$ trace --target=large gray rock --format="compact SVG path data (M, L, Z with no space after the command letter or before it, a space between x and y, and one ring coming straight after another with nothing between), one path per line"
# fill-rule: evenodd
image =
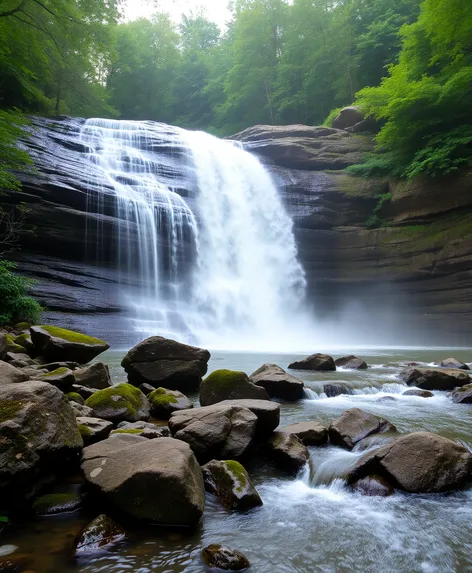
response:
M464 447L450 440L428 432L418 432L402 436L390 444L368 453L359 460L349 477L349 481L353 483L369 475L377 474L385 478L393 486L410 493L435 493L456 489L467 483L472 477L472 454Z
M32 340L39 354L50 361L71 361L85 364L109 348L109 344L101 340L83 334L54 326L41 325L31 327L30 331Z
M358 370L367 369L368 367L367 363L363 360L353 355L349 355L336 359L335 362L336 367L340 367L348 369L354 369Z
M95 389L104 389L112 386L112 381L110 375L108 366L102 363L95 363L83 369L78 369L74 371L74 375L76 384L85 387Z
M183 344L170 339L154 336L143 341L130 350L124 358L121 363L128 375L128 380L133 384L138 386L144 383L148 383L155 387L163 387L174 390L184 391L197 389L203 377L207 371L210 354L207 350Z
M288 401L295 401L304 398L304 382L287 373L280 367L274 364L265 364L251 374L250 379L252 383L265 389L270 398L277 398Z
M353 127L364 120L365 118L364 114L360 110L358 106L347 106L342 109L332 123L332 127L338 129L345 129Z
M200 402L202 406L208 406L225 400L244 399L248 399L269 400L269 395L263 388L256 386L250 381L248 376L244 372L222 369L213 372L206 378L202 382L200 388Z
M236 459L242 457L249 449L255 436L258 419L249 409L231 405L218 404L210 406L173 413L169 421L169 428L173 437L188 443L198 458L203 461L208 461L212 459Z
M452 394L452 398L453 402L461 404L472 404L472 384L468 384L456 390Z
M78 416L76 419L80 433L84 442L84 445L87 446L105 439L109 436L113 428L112 422L97 418Z
M52 385L42 382L23 382L25 383L0 386L0 433L1 437L0 460L0 498L8 504L20 504L34 495L46 484L52 482L58 469L63 469L69 461L74 459L83 444L70 403L62 392Z
M466 364L454 358L448 358L442 361L441 360L440 366L444 368L455 369L470 370L469 366Z
M164 438L152 440L130 435L114 435L106 440L85 448L82 454L82 469L86 480L120 510L135 518L164 525L181 526L195 526L203 512L205 499L203 478L201 469L189 446L183 442L172 438Z
M147 396L149 402L151 407L151 416L160 420L167 420L173 412L193 408L193 404L185 395L178 391L165 389L166 388L157 388Z
M282 432L274 432L268 442L268 450L271 457L277 466L295 475L309 461L309 454L305 445L293 434Z
M316 422L303 422L283 427L278 430L282 432L296 436L305 446L321 446L327 444L328 440L328 432L327 428Z
M239 462L232 460L225 460L223 461L213 460L202 467L203 474L206 490L217 496L226 507L233 510L245 510L262 505L263 503L248 474L244 467Z
M96 391L91 397L86 400L85 405L93 410L94 417L116 422L126 421L130 422L145 421L149 419L150 415L150 405L145 395L137 387L123 383L116 386Z
M37 380L46 382L51 384L57 387L65 393L69 392L71 390L75 380L73 371L70 370L64 367L60 367L53 371L38 375Z
M354 408L345 411L340 417L333 421L329 427L329 437L332 444L348 449L352 449L358 443L365 438L374 434L390 432L395 432L396 428L389 421L364 411L358 408Z
M6 384L16 383L20 383L29 380L29 376L22 371L8 363L0 360L0 387Z
M352 390L343 384L324 384L323 391L329 399L330 398L335 397L341 395L350 395L353 393Z
M271 434L278 426L280 422L280 404L266 400L244 399L238 400L226 400L220 403L221 405L245 408L249 410L258 417L256 432L256 436L266 436Z
M291 369L301 370L324 371L336 371L336 366L332 357L328 355L318 353L309 356L301 361L296 361L287 366Z
M407 385L416 387L427 390L445 390L449 391L453 390L457 387L461 387L472 382L471 377L465 371L457 369L433 368L424 368L414 367L405 369L400 372L400 377Z

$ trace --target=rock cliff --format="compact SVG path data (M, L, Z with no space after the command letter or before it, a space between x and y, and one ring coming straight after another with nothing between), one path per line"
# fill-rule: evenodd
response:
M256 126L234 136L247 150L260 156L273 174L293 221L300 257L307 275L309 296L320 318L352 331L354 335L382 343L413 344L468 344L466 336L472 323L472 172L445 179L416 181L409 183L357 178L345 173L344 168L359 162L372 145L370 137L332 128L297 126ZM86 324L89 332L92 317L96 319L93 331L99 335L115 331L115 344L129 340L118 295L118 274L114 266L113 241L116 225L112 194L100 193L102 207L100 216L93 206L98 197L97 175L84 161L84 148L78 136L81 120L61 117L49 120L34 118L32 124L32 136L24 143L34 160L35 171L20 175L23 183L22 199L30 206L30 220L36 227L35 236L25 238L23 249L16 257L21 271L39 280L35 291L49 310L48 318L76 328ZM378 214L382 224L378 229L368 229L365 224L378 204L380 194L387 198ZM97 252L97 229L105 239ZM165 155L166 151L155 141L156 149ZM15 199L5 196L2 204Z

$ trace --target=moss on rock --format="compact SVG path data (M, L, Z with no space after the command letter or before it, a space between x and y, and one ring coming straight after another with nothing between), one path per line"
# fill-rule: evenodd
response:
M85 401L81 395L75 392L69 392L71 393L67 393L66 396L69 401L79 403L77 404L84 405L85 403Z
M20 412L24 405L24 401L14 400L0 400L0 424L12 419Z
M220 369L215 371L202 381L200 389L200 402L202 406L211 405L224 400L241 399L255 399L270 400L266 390L251 383L247 375L243 372L224 369Z
M97 391L85 401L85 405L92 409L96 417L112 421L125 421L134 422L148 419L150 415L150 406L146 396L137 388L127 383L123 383L116 386Z
M169 390L161 387L158 388L148 395L148 399L151 407L151 415L156 418L165 420L170 418L171 414L176 411L192 408L193 404L185 395L178 391Z
M97 338L93 337L74 331L69 330L54 326L44 326L44 325L40 327L47 332L53 337L62 339L69 342L74 342L84 344L104 344L104 341Z
M59 493L53 494L45 495L37 499L33 504L32 508L34 513L38 515L51 515L66 512L73 511L79 508L82 502L81 497L75 493Z
M144 430L135 428L136 429L117 429L112 431L111 434L129 434L140 435L142 434Z

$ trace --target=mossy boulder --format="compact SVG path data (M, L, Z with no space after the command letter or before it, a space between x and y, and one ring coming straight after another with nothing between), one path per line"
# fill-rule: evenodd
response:
M268 441L268 453L276 465L282 469L292 474L298 473L309 461L309 454L305 445L293 434L281 432L274 432Z
M4 361L0 361L0 387L7 384L26 382L30 378L21 370Z
M12 384L0 387L0 433L1 437L0 460L0 497L13 505L19 505L36 494L44 485L53 481L58 473L66 468L68 463L73 463L83 445L83 441L78 430L76 419L69 402L63 393L53 385L42 382L26 382L19 384Z
M35 358L37 355L37 350L31 339L30 332L26 332L19 335L14 338L14 343L23 347L24 350L30 357Z
M95 363L87 367L80 369L74 370L75 381L79 386L95 389L103 389L113 386L108 366L102 363Z
M74 374L72 371L65 367L61 367L49 372L44 374L38 375L37 380L47 382L57 387L61 390L66 393L70 391L75 381Z
M17 354L21 354L25 352L25 348L21 345L19 344L15 341L16 335L8 333L4 333L4 338L6 342L7 348L7 353Z
M213 460L202 467L203 474L205 485L205 489L209 492L217 496L226 507L233 510L245 510L262 505L263 503L248 474L244 467L239 462L232 460Z
M185 395L178 391L169 390L161 387L157 389L147 396L151 407L151 415L155 418L163 420L168 420L173 412L186 409L193 408L193 404Z
M269 400L269 396L264 388L258 387L252 383L244 372L222 369L215 371L202 381L200 388L200 402L202 406L208 406L225 400L244 399L250 399Z
M300 370L323 371L336 371L336 366L334 360L331 356L323 354L316 353L302 360L291 363L288 367L290 369Z
M32 507L33 513L42 516L51 515L74 511L80 508L82 504L82 498L78 493L72 492L67 493L57 493L45 495L35 500Z
M84 405L85 401L81 395L77 393L73 392L70 392L66 394L67 399L71 402L75 402L81 405Z
M77 419L78 428L84 442L84 445L87 446L105 439L109 436L113 428L112 422L97 418L82 416L78 416Z
M102 514L97 517L82 530L76 537L74 543L75 556L87 555L102 551L112 545L121 541L125 538L125 530L106 515Z
M85 405L93 410L94 417L115 422L127 421L132 422L136 422L142 420L148 420L150 416L150 405L145 395L137 388L129 384L123 383L116 386L95 392L91 397L86 400Z
M250 562L244 554L236 550L217 544L212 544L202 549L202 558L205 564L212 570L216 569L226 571L241 571L250 567Z
M85 335L81 333L53 326L40 325L31 327L30 331L32 341L40 355L44 356L46 360L53 361L73 361L82 364L87 363L110 347L107 343L99 339Z

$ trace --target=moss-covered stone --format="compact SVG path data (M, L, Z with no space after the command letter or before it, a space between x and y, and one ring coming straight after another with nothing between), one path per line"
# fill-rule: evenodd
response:
M30 323L26 322L20 322L15 325L15 330L19 331L30 330L28 329L32 326Z
M76 493L59 493L46 495L39 498L34 502L32 507L33 511L36 515L50 515L78 510L82 503L82 498Z
M65 367L60 367L52 371L42 374L37 377L38 380L47 382L56 386L64 392L68 392L71 388L75 381L74 372Z
M142 434L144 430L142 429L116 429L111 432L111 434L129 434L140 435Z
M11 334L5 334L5 339L7 343L7 352L13 353L16 354L23 353L25 352L25 348L17 343L15 340L16 338L17 337Z
M79 332L73 331L58 327L54 326L44 326L44 325L40 327L47 332L53 337L60 338L69 342L77 342L83 344L101 344L105 342L97 338L86 335Z
M72 402L75 402L79 404L84 405L85 403L85 401L81 395L75 392L70 392L66 394L67 399Z
M99 390L86 400L85 405L93 410L94 416L114 422L125 421L134 422L148 419L150 415L150 405L145 395L137 388L129 384L123 383L113 387Z
M255 399L270 400L266 390L251 383L248 376L244 372L221 369L215 371L202 381L200 389L200 402L202 406L211 405L225 400L244 399Z
M78 424L78 428L82 438L83 438L85 444L90 437L91 437L93 433L91 429L88 426L84 424Z
M185 395L178 391L170 390L160 387L147 396L151 407L151 414L154 418L165 420L169 419L172 413L176 411L192 408L193 404Z
M20 412L24 405L24 401L14 400L0 400L0 424L12 419Z

